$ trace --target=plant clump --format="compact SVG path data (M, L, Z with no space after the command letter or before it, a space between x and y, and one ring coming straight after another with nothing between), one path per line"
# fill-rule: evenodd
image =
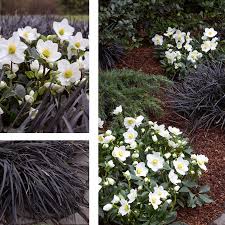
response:
M116 115L115 120L121 125L115 129L109 130L99 135L99 191L100 221L104 224L144 224L148 225L166 224L170 224L176 220L176 211L179 206L197 207L213 201L206 194L209 190L209 186L199 186L198 179L207 169L208 158L204 155L200 154L194 154L187 140L179 129L171 126L167 128L163 124L159 125L157 122L145 121L143 116L129 117L124 117L120 106L112 113ZM103 121L99 121L102 128L103 126Z
M88 110L87 89L87 80L89 68L89 44L88 39L83 37L82 33L78 32L73 36L75 29L69 24L67 19L64 19L60 22L53 22L53 29L57 35L44 36L40 34L37 29L29 26L17 29L10 38L6 39L3 37L0 38L0 70L1 74L0 79L0 91L1 95L0 102L0 111L2 122L0 129L3 132L64 132L66 131L73 132L80 127L83 131L87 131L85 119L88 114L84 115ZM49 120L53 120L57 117L56 123L49 124ZM46 110L46 103L48 106Z

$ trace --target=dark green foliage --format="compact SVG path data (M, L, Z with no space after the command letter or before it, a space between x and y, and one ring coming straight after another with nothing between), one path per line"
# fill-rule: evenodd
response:
M88 188L88 166L82 163L81 158L83 154L88 154L88 143L84 142L61 142L57 141L53 142L36 142L24 141L20 142L16 142L0 142L0 221L7 221L7 224L16 224L18 216L22 216L26 215L39 221L46 219L59 219L76 212L80 212L82 206L89 207L84 196Z
M99 111L100 111L99 115L101 119L109 121L112 116L112 112L117 106L122 105L124 110L125 116L129 116L142 114L143 115L147 115L151 113L158 115L162 113L161 102L157 97L160 92L160 87L170 84L166 77L158 75L156 76L144 74L145 73L129 70L115 70L100 73L99 78L100 83L99 86Z
M89 0L59 0L59 4L60 2L62 9L63 7L63 12L66 14L84 14L88 15L89 13Z
M100 68L104 70L109 69L113 69L111 68L115 67L116 63L118 63L120 59L123 55L124 54L124 50L123 47L118 44L115 43L109 44L100 43L99 46L99 56Z
M193 129L200 127L208 128L212 126L216 126L224 129L225 121L225 75L225 68L223 64L217 62L215 63L211 62L204 65L199 65L196 71L192 71L187 75L182 83L178 83L170 90L171 106L176 111L180 114L188 118L192 123Z
M23 103L23 108L19 111L11 111L10 114L4 114L0 116L1 121L0 124L0 132L18 133L23 132L33 133L37 132L68 133L84 133L89 131L89 102L87 97L88 87L87 82L82 82L79 87L74 88L70 94L64 92L60 94L53 95L48 91L38 103L35 107L38 111L37 116L33 119L31 119L31 115L26 114L30 107L27 103ZM14 96L8 98L8 102L13 102Z
M8 38L13 34L13 32L18 30L18 28L21 28L26 26L30 26L36 28L38 32L44 35L54 34L56 32L54 32L52 27L54 21L58 21L62 20L63 17L47 15L43 16L33 15L26 16L22 15L18 15L14 16L0 16L0 33L3 37ZM75 32L82 32L83 36L87 38L88 36L89 30L89 26L87 22L81 22L77 21L71 16L72 17L67 17L69 21L70 24L75 28Z

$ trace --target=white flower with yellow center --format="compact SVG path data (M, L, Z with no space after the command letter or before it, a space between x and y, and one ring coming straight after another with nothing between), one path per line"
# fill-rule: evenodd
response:
M185 161L182 157L181 157L177 158L177 159L173 161L173 164L177 172L182 175L185 175L188 170L189 163L186 159Z
M105 139L103 134L102 134L98 136L98 140L100 144L103 144Z
M196 50L195 50L191 52L189 52L188 58L187 56L187 60L193 62L191 63L196 63L201 57L202 59L203 54L202 56L202 53L201 53Z
M11 62L18 64L22 63L25 59L25 55L24 52L27 48L27 45L22 42L17 34L14 34L12 37L7 40L5 39L1 39L0 42L0 62L4 62L4 64L11 64Z
M161 157L159 152L153 152L153 154L149 154L146 156L147 160L147 164L149 168L153 170L155 172L156 172L161 169L162 169L165 161L163 158L164 157Z
M125 143L132 144L135 140L138 135L138 134L133 128L129 128L123 135L125 140L124 139Z
M161 35L156 34L152 39L152 40L154 44L154 45L159 46L157 45L161 46L163 43L163 36Z
M122 146L118 147L114 147L114 150L112 152L112 156L123 162L124 160L125 162L126 158L130 156L130 151L127 151L125 147L126 146Z
M178 179L178 175L176 174L175 174L174 170L171 170L168 176L171 183L175 184L173 185L177 185L177 184L182 182L180 181L182 180Z
M198 155L197 154L196 159L198 165L201 169L206 171L207 169L208 168L204 165L207 163L208 163L208 158L204 155Z
M155 210L158 209L159 206L162 202L160 199L159 195L155 193L150 192L149 195L149 201L151 205L152 205Z
M129 117L125 117L124 120L124 125L127 129L130 128L134 128L136 124L136 122L135 118Z
M207 53L207 52L211 50L211 41L207 40L202 43L204 44L201 44L201 47L202 51Z
M143 176L141 177L146 177L147 173L148 173L148 169L145 167L145 163L143 162L141 162L136 165L136 169L135 172L136 176L140 177Z
M78 50L84 51L88 48L89 44L89 40L85 38L84 39L81 32L79 32L74 36L69 37L68 42L69 40L69 45L67 49L68 53L68 58L70 59L74 54L75 56Z
M122 214L120 215L124 216L130 213L130 206L128 202L124 199L123 198L120 202L121 206L119 209L119 214Z
M217 31L214 30L214 28L205 28L204 36L211 38L216 36L217 35Z
M31 43L33 41L37 40L40 36L40 34L38 33L36 28L33 28L29 26L24 27L26 28L19 28L17 32L20 37L26 40L26 42Z
M77 81L81 79L81 70L80 72L79 67L77 63L77 62L70 64L70 62L65 59L61 59L63 60L58 61L57 66L58 64L58 68L59 74L57 79L60 81L63 86L68 86Z
M61 54L62 53L58 52L58 44L56 43L54 43L50 40L44 41L41 39L39 40L38 40L36 48L37 48L38 53L39 53L41 58L42 58L48 62L54 62L60 59L61 58Z
M131 189L129 194L127 196L129 200L128 203L132 203L136 200L137 196L137 190L135 189Z
M60 22L53 22L53 28L55 32L61 40L68 40L70 36L72 36L75 29L71 26L69 24L67 19L65 18Z
M154 193L158 195L160 198L161 199L166 199L169 194L166 190L164 190L163 186L155 186L154 189Z

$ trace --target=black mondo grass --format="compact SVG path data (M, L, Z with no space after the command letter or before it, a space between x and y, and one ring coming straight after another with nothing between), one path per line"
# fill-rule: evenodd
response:
M181 115L187 118L191 123L192 132L198 128L203 128L218 127L224 130L225 126L225 68L223 62L210 62L198 66L197 70L190 71L182 83L177 83L169 92L170 99L171 103L171 107Z
M31 218L37 221L42 221L48 219L57 220L75 213L79 213L88 222L87 216L82 213L82 207L88 207L88 203L85 198L85 194L88 190L88 168L87 164L83 163L81 159L83 155L88 155L88 143L84 142L63 142L57 141L53 142L42 142L38 141L34 142L25 141L21 142L0 142L0 174L1 178L0 185L0 221L6 224L16 224L18 218L27 215Z
M54 21L59 21L63 18L59 16L49 15L13 15L15 16L9 15L0 15L0 33L3 37L8 38L13 34L13 32L18 30L18 28L21 28L26 26L30 26L37 29L38 32L44 35L49 35L54 33L52 26ZM70 25L74 27L76 32L80 31L83 35L83 36L87 38L89 33L89 25L87 22L83 21L77 21L73 16L69 16L66 18L68 18Z

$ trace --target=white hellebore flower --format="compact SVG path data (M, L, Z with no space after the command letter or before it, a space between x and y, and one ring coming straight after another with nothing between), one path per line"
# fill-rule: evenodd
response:
M182 45L185 41L185 39L186 33L179 30L175 30L177 31L173 34L173 38L175 39L176 43L180 42Z
M34 92L32 89L29 94L30 95L25 95L25 101L28 103L32 104L34 101L34 96L33 98Z
M61 58L61 54L62 53L58 52L58 44L56 43L54 43L50 40L44 41L41 39L39 39L37 43L37 50L40 55L40 57L47 61L48 62L54 62L60 59Z
M134 118L130 117L125 117L124 120L124 125L127 129L130 128L134 128L136 124L136 120Z
M214 30L214 28L205 28L204 36L211 38L215 37L217 35L217 31Z
M63 60L58 61L57 66L58 64L58 71L60 72L58 76L58 79L61 83L61 85L66 86L68 86L77 81L81 79L81 70L80 72L78 64L79 63L75 62L71 64L70 63L70 62L65 59L61 59Z
M122 162L126 160L126 158L130 156L130 151L127 151L125 147L126 146L121 146L119 147L114 147L114 150L112 152L112 156L116 158L118 158L118 160L122 161Z
M124 139L125 143L131 144L132 143L133 143L138 135L138 134L133 128L129 128L123 135L125 140Z
M173 164L177 172L182 175L185 175L188 170L188 167L189 163L186 159L185 161L182 157L181 157L177 158L177 159L173 161Z
M1 116L4 112L0 106L0 114Z
M144 118L141 114L140 116L139 116L134 120L136 120L135 125L138 127L141 125Z
M99 143L103 144L105 139L103 134L100 134L98 137L98 139Z
M115 195L114 194L113 200L111 202L112 204L116 204L120 202L120 200L119 196Z
M148 169L145 167L145 163L143 162L138 163L136 166L136 168L135 172L136 176L141 177L141 176L146 177L147 173L148 173Z
M155 210L159 208L158 207L162 202L160 199L159 195L155 193L150 192L149 195L149 201Z
M1 39L0 42L0 62L3 61L5 65L6 64L10 64L12 62L18 64L19 64L25 61L25 56L24 52L27 48L27 45L22 42L17 34L14 34L12 37L7 40L5 39Z
M115 167L115 165L113 161L114 160L111 160L109 161L105 164L111 168Z
M161 157L159 152L154 152L153 150L153 154L149 154L146 156L147 160L147 164L149 168L150 168L155 172L156 172L161 169L162 169L165 161L164 161L163 157Z
M38 109L32 108L31 106L29 113L30 118L31 116L31 120L33 120L36 116L38 113Z
M114 185L115 184L115 180L112 178L106 178L106 180L110 185Z
M198 155L197 154L196 159L198 165L201 169L206 171L207 169L205 165L205 163L208 163L208 158L204 155Z
M80 70L83 70L88 71L89 69L89 53L87 50L84 54L84 56L82 56L76 61L80 64L79 65Z
M161 35L156 34L152 39L152 40L155 46L156 45L157 47L157 45L161 45L159 46L163 45L163 36Z
M135 189L131 189L129 194L127 196L129 200L128 203L133 203L137 197L137 190Z
M131 175L129 171L128 170L122 174L129 180L131 179Z
M84 39L81 32L79 32L74 36L69 37L68 42L69 40L69 45L67 49L68 53L68 57L69 59L74 55L76 54L78 50L85 51L87 47L88 49L89 44L89 40L85 38Z
M154 187L154 193L155 193L162 199L166 199L169 194L166 190L164 190L163 186L158 186Z
M172 184L173 182L174 185L178 185L177 184L182 182L180 181L182 180L178 179L178 175L176 174L175 174L174 170L171 170L168 176Z
M211 41L207 40L202 43L204 44L201 44L201 47L202 51L207 53L207 52L211 50Z
M105 122L100 119L102 118L98 118L98 126L99 128L103 128L104 123Z
M169 28L167 29L166 33L163 34L168 37L173 35L176 30L176 28L167 27Z
M116 108L112 113L112 114L117 115L121 113L122 113L122 106L121 105L117 107Z
M60 22L53 22L53 28L55 32L61 40L68 40L69 37L72 36L75 29L71 26L69 24L67 19L65 18Z
M7 85L5 81L0 81L0 89L5 89L3 88L7 87Z
M175 135L179 135L182 134L182 133L179 128L169 126L168 129L171 133Z
M123 198L120 202L121 206L119 209L119 213L123 216L124 216L130 213L130 206L128 202L124 199Z
M153 141L156 142L158 141L158 139L156 135L153 135L152 138Z
M202 59L202 53L201 53L196 50L195 50L191 52L189 52L188 58L187 56L187 60L193 62L191 63L196 63L196 61L198 61L201 57Z
M26 28L19 28L17 32L19 36L26 40L29 44L30 43L33 41L37 40L40 36L40 34L38 33L36 28L33 28L29 26L24 27Z
M44 67L43 66L39 64L38 60L34 60L30 65L30 69L33 71L37 71L39 75L40 74L43 74L44 72ZM45 70L45 72L46 74L49 70L47 67ZM49 83L50 85L50 82Z
M113 205L111 204L106 204L103 208L104 211L108 211L112 209Z

